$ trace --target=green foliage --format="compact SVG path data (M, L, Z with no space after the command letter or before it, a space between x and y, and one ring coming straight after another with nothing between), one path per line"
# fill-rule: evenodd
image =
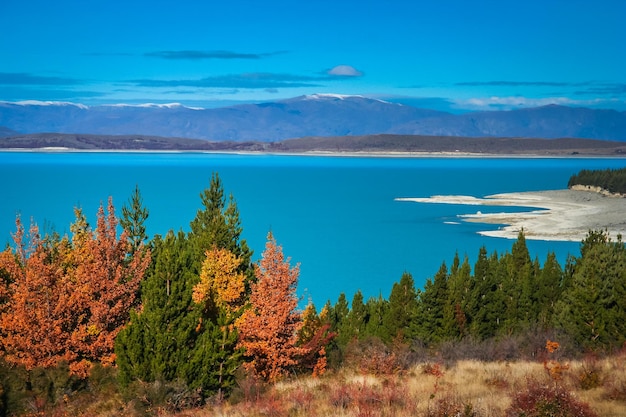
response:
M444 342L467 338L479 342L494 338L504 339L516 335L526 335L539 332L543 334L554 329L560 329L583 349L615 350L626 342L626 250L619 235L614 243L606 232L591 232L582 244L580 257L571 257L563 269L553 253L549 253L542 266L538 260L531 260L523 232L519 233L510 253L488 255L486 248L481 248L473 272L467 257L462 260L456 255L449 271L444 262L432 279L427 280L422 291L415 290L411 274L404 274L398 283L394 284L388 301L379 296L371 298L364 304L361 292L356 292L350 310L343 293L332 310L332 330L338 333L335 348L343 351L351 341L374 337L386 343L418 340L429 346L439 346Z
M204 396L228 393L235 383L235 371L241 362L241 351L236 348L237 334L231 325L235 317L220 309L205 309L205 304L195 304L192 298L193 288L199 281L200 269L207 250L214 247L227 249L243 259L240 269L247 277L252 275L250 260L252 254L244 241L240 239L241 231L238 210L232 197L226 202L220 178L216 173L211 179L210 187L201 194L203 209L199 210L191 223L191 231L187 233L169 231L164 240L157 236L152 243L153 262L142 285L143 310L132 315L130 324L121 332L116 341L116 350L120 381L127 385L133 381L173 383L180 380L191 389L197 389Z
M122 217L120 220L120 225L128 234L131 244L131 254L136 252L142 244L146 242L148 238L145 223L149 215L149 211L143 204L143 200L138 185L136 185L135 189L128 203L122 207Z
M417 328L415 332L418 338L429 344L440 342L446 338L444 331L444 311L448 298L448 271L444 262L432 280L428 279L424 287L424 291L420 294L418 311L419 313Z
M383 340L390 341L399 338L402 340L411 340L414 336L414 329L411 325L417 317L418 302L417 301L417 294L414 281L412 275L405 272L398 283L394 283L389 298L389 304L388 309L383 319L383 327L385 332Z
M584 349L611 349L621 347L626 341L626 249L620 235L614 242L605 231L592 231L581 245L581 257L574 259L571 284L564 292L556 308L556 322Z
M583 170L569 178L568 187L576 185L595 186L608 191L611 193L618 193L622 194L626 193L626 168L619 169L593 170Z

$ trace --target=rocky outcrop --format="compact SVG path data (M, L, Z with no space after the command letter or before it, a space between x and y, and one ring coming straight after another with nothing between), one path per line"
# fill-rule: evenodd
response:
M602 188L598 186L586 185L577 184L570 187L571 190L578 191L590 191L598 193L604 196L611 197L622 198L626 197L626 194L618 193L612 193L607 190Z

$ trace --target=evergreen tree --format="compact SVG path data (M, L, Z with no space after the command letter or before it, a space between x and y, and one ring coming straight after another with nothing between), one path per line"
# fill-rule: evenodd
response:
M448 272L446 264L443 263L433 279L428 279L425 284L424 291L420 293L419 305L420 315L417 319L418 324L415 333L418 338L429 344L437 343L445 339L444 329L444 311L448 298Z
M350 342L355 339L362 339L364 336L366 327L368 320L368 312L365 304L363 295L361 291L357 290L353 297L351 304L351 307L344 322L339 331L340 337L339 341L341 346L345 347Z
M480 340L484 340L495 336L500 332L506 307L506 297L502 288L502 283L506 274L506 269L504 263L501 263L498 255L495 251L488 259L484 258L481 262L481 274L475 277L476 282L473 290L471 298L478 303L478 307L474 309L470 330L471 334ZM486 250L481 252L486 257Z
M386 316L389 305L388 301L383 298L381 294L377 297L370 297L366 303L365 306L368 318L365 327L365 332L361 338L363 339L372 336L382 340L385 340L388 335L384 326L384 317Z
M236 346L237 334L229 325L233 318L229 303L214 303L216 308L207 308L206 302L196 303L193 298L194 289L201 281L202 266L207 257L207 250L224 249L240 260L235 272L244 276L244 289L247 293L251 275L251 252L240 236L242 231L237 207L232 197L226 201L219 176L215 174L211 177L210 187L201 194L203 209L199 210L191 223L191 231L187 234L181 231L176 234L170 230L165 239L158 237L154 240L153 263L142 287L143 309L132 316L131 323L118 337L116 347L121 380L126 383L136 379L147 381L184 381L189 387L200 389L204 395L225 394L234 383L234 372L241 362L241 353Z
M469 331L475 336L476 336L474 323L479 315L479 311L483 308L485 296L489 290L489 281L488 281L490 270L486 247L482 246L479 250L478 258L474 266L474 276L473 276L469 295L466 301L466 314L468 321Z
M447 289L448 287L447 299L444 306L443 331L445 338L458 338L465 334L467 325L466 304L471 285L471 268L467 256L464 258L463 262L459 264L458 253L453 264L454 267L447 281Z
M193 288L199 279L192 271L193 254L189 247L185 234L181 230L177 235L170 231L163 240L157 236L153 243L153 262L142 285L142 293L143 307L141 312L132 315L130 324L121 332L116 341L117 361L122 382L128 383L136 379L148 382L157 380L170 381L181 379L192 385L192 381L185 380L183 369L192 355L191 351L198 335L196 331L201 315L201 308L196 306L192 299Z
M344 321L347 317L349 312L349 305L345 293L341 292L339 296L337 301L331 312L331 317L330 321L333 331L339 331Z
M537 307L537 323L541 328L546 328L552 325L552 319L554 312L555 306L560 298L563 291L563 271L553 252L549 252L536 281L535 296Z
M145 244L148 238L145 223L149 215L149 211L143 204L143 200L138 185L136 185L135 189L128 203L122 206L122 217L120 220L120 224L127 233L130 240L131 248L131 253L135 253L141 245Z
M242 228L239 216L239 211L232 195L227 200L224 194L223 185L219 175L215 172L210 181L210 186L200 194L202 208L198 210L195 217L190 223L191 231L188 237L196 252L195 257L198 263L202 261L205 250L215 247L226 249L242 260L241 268L252 276L251 259L252 253L245 240L241 239Z
M513 244L511 253L512 267L514 272L512 275L517 284L516 292L519 296L517 304L517 310L511 316L511 320L516 329L528 328L532 324L536 323L536 307L534 298L535 286L535 274L536 268L531 260L529 252L526 243L525 235L523 229L518 234L518 238Z
M557 325L561 326L573 339L586 349L609 349L622 346L626 339L626 249L620 235L614 243L606 231L591 231L581 245L581 257L576 260L574 265L571 286L565 289L562 299L557 306Z
M412 275L405 271L398 283L394 283L389 298L389 307L383 319L383 323L386 333L384 341L390 341L398 337L402 339L412 339L414 336L411 324L416 318L417 312L417 293Z

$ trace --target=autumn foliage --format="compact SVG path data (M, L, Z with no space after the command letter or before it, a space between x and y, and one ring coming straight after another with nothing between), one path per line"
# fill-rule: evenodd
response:
M242 259L226 249L214 247L206 251L200 274L200 282L194 287L192 297L194 302L201 303L216 304L212 307L224 308L229 312L233 312L242 306L244 301L245 282L246 278L245 274L239 268L243 261Z
M275 381L285 374L289 368L295 366L304 352L304 348L298 346L298 333L302 325L301 313L297 311L298 300L295 293L299 272L299 266L290 268L289 259L285 259L281 248L270 233L261 259L255 267L257 282L253 283L249 301L250 306L236 323L239 333L240 346L244 348L248 361L243 365L250 371L267 381Z
M27 369L53 367L67 361L71 373L81 377L87 376L93 363L111 365L115 362L114 347L115 337L128 320L130 309L136 305L139 284L150 261L150 253L142 249L133 256L129 255L129 244L125 233L118 237L113 202L109 199L106 214L103 205L98 210L96 229L92 231L80 209L76 209L76 222L71 226L72 238L42 238L36 225L31 225L27 240L20 218L16 220L17 230L14 235L15 249L8 248L0 254L0 277L2 281L2 306L0 324L3 330L0 336L0 343L7 362L22 365Z

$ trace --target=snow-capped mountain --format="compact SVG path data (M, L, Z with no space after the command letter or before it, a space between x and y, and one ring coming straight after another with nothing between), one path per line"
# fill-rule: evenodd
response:
M208 109L186 107L179 104L115 105L89 106L78 104L55 102L0 102L0 126L8 130L23 133L49 132L117 135L135 134L215 140L250 141L272 141L311 136L335 136L381 134L405 134L480 137L538 137L545 138L572 137L626 141L626 112L565 107L553 105L520 110L465 113L458 115L408 106L365 97L330 94L316 94L279 101Z

